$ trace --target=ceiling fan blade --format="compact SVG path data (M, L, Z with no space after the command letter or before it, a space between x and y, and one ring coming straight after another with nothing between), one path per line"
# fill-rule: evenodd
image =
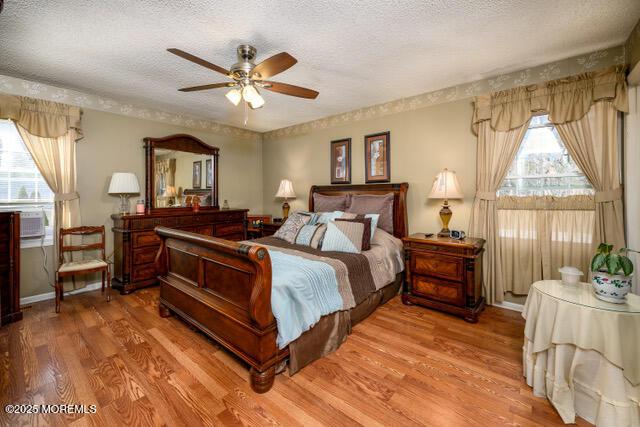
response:
M188 92L204 90L220 88L225 87L229 87L234 86L234 83L217 83L215 84L210 84L197 86L178 89L180 91L184 92Z
M176 48L168 48L167 51L202 66L225 75L229 75L229 71L221 67L188 53Z
M264 79L274 76L288 69L297 63L297 60L286 52L282 52L271 57L263 61L254 67L251 73L251 77L256 76L257 78ZM259 77L255 75L259 73Z
M293 85L282 83L270 81L263 81L264 85L263 88L271 91L281 93L287 95L310 99L314 99L318 96L319 92L309 89Z

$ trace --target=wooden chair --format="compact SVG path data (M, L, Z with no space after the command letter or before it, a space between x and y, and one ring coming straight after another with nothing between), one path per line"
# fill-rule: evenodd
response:
M106 278L107 301L110 301L111 277L109 266L106 261L105 250L105 226L83 226L74 228L60 229L59 240L59 263L55 279L55 291L56 301L55 310L58 314L60 310L60 303L64 298L61 278L81 274L87 274L97 272L102 272L102 292L105 292L105 274ZM64 254L67 252L97 250L101 250L102 258L87 259L79 261L73 261L65 262ZM64 245L64 236L85 236L94 234L100 234L101 238L99 242L95 243L74 245Z

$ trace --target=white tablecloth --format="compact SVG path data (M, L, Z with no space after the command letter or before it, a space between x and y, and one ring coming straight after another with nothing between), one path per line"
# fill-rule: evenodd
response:
M523 359L524 374L529 385L537 396L546 396L557 410L565 423L574 423L576 414L597 425L608 426L640 426L640 333L640 313L625 312L623 307L616 307L593 303L591 285L585 284L573 290L574 294L564 299L551 296L548 290L559 284L552 281L540 281L531 286L522 316L526 319ZM632 296L630 304L635 304L638 296ZM629 311L637 311L631 307Z

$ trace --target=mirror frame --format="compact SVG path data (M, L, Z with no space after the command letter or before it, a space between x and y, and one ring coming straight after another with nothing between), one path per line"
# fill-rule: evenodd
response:
M155 163L155 149L165 149L188 152L199 154L211 155L213 160L212 167L213 181L211 191L212 206L201 206L201 210L214 209L219 209L218 194L218 168L219 148L211 146L196 137L186 134L176 134L160 138L148 137L144 138L145 158L145 210L147 214L154 212L171 212L183 210L191 210L191 208L185 207L155 207L156 196L154 191L155 187L155 175L154 171Z

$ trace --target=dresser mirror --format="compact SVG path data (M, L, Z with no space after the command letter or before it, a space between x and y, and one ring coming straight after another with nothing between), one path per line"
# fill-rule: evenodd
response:
M144 138L146 157L145 208L148 213L160 209L192 209L194 204L198 204L201 208L218 208L218 162L219 150L190 135L181 134L158 138Z

